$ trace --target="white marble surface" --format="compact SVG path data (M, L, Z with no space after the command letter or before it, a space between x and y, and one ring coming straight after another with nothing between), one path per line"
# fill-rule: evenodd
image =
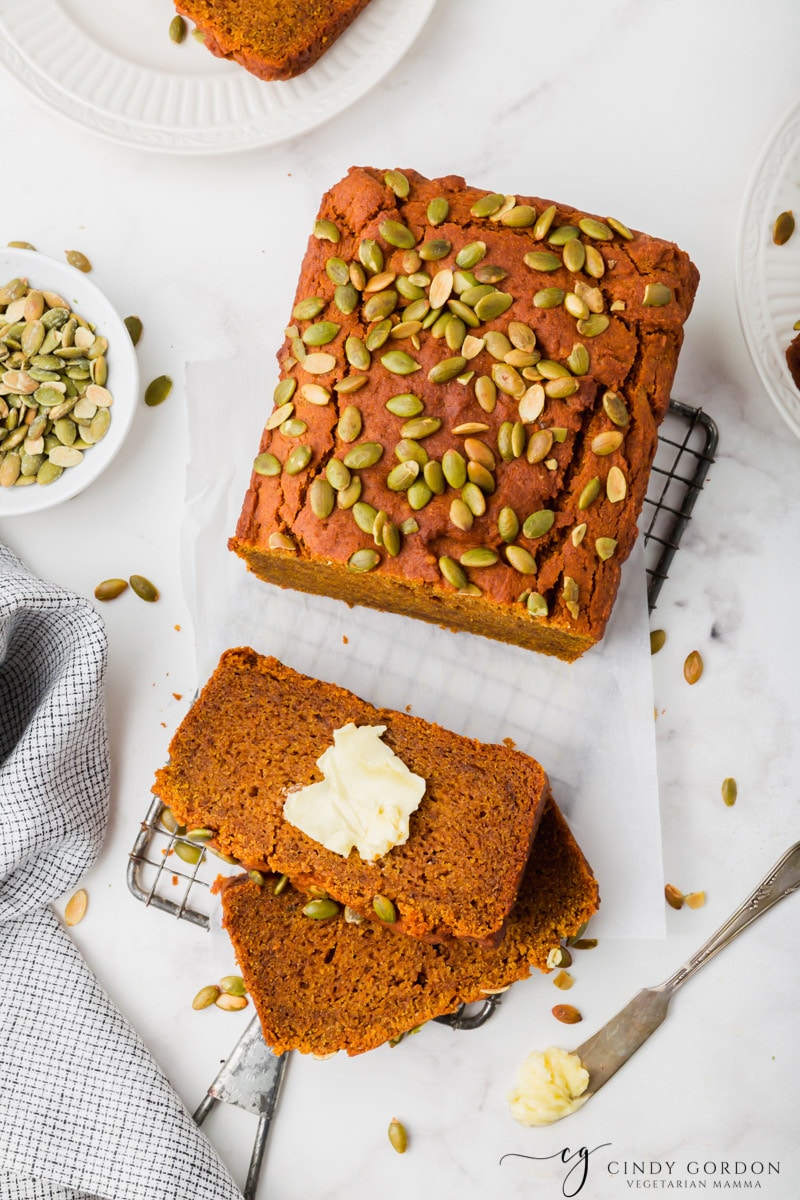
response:
M152 777L195 688L195 654L179 566L187 419L193 410L183 387L184 363L254 351L273 356L318 195L353 162L461 173L476 185L558 197L678 241L696 260L703 277L674 388L676 396L705 407L720 425L720 452L653 620L669 637L653 665L665 876L682 890L706 890L705 908L667 912L665 939L603 943L577 960L571 1000L585 1015L576 1031L556 1024L548 1010L562 996L543 978L515 987L490 1025L467 1035L434 1025L403 1045L354 1060L291 1061L259 1195L291 1200L434 1194L444 1200L574 1194L580 1180L560 1154L594 1146L581 1195L604 1200L660 1186L739 1182L773 1200L791 1200L800 1188L797 899L789 898L685 987L662 1030L584 1111L547 1130L522 1129L506 1112L505 1095L528 1049L582 1041L642 986L664 978L719 925L800 831L797 806L800 643L793 586L800 543L796 489L800 444L776 414L748 359L738 325L733 286L737 219L752 165L773 125L796 99L800 10L792 0L574 3L546 8L526 0L439 0L422 39L377 89L326 126L280 147L214 160L154 156L105 143L39 109L9 75L0 75L6 146L19 136L22 154L6 154L0 238L29 240L46 252L81 247L95 263L94 278L123 313L139 312L146 326L138 354L144 379L168 371L177 385L166 405L139 411L129 441L110 473L62 509L3 522L0 536L36 570L88 596L104 576L141 572L158 582L163 598L149 607L129 595L104 609L110 641L108 704L113 754L113 814L102 858L86 880L91 909L74 936L102 983L145 1038L190 1108L196 1104L247 1020L247 1015L191 1012L196 987L234 967L216 939L137 904L125 889L126 858L147 803ZM208 1132L241 1182L254 1123L228 1110L212 1118ZM412 1145L402 1159L389 1148L384 1129L394 1114L407 1123ZM693 689L682 680L682 659L696 647L706 660L705 674ZM728 774L739 780L737 806L723 806L719 786ZM230 418L231 398L219 394L220 430Z

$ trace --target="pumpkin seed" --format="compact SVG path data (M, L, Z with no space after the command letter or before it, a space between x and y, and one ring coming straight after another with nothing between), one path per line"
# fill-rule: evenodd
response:
M169 27L169 35L170 39L173 43L180 44L185 40L187 32L187 24L181 15L177 14L172 18Z
M630 229L623 223L617 219L608 217L606 219L608 225L625 240L632 240L634 235Z
M316 352L307 355L302 363L303 368L307 373L315 375L327 374L334 370L336 366L336 359L333 354L322 352Z
M384 449L382 443L366 441L354 446L344 455L344 465L351 470L357 470L369 468L377 463L383 455Z
M402 298L408 301L414 301L425 298L425 292L423 287L416 284L406 276L398 276L395 285L398 292ZM426 287L428 282L426 278Z
M703 672L704 664L701 656L699 652L694 649L685 659L683 671L686 682L693 686L700 678Z
M94 590L94 595L97 600L102 601L108 601L116 598L127 589L128 583L125 579L117 578L110 578L99 583Z
M455 588L458 590L468 585L469 581L468 577L461 567L452 557L446 556L441 556L438 561L439 570L443 578Z
M472 215L479 218L484 217L488 217L496 213L504 203L505 199L504 195L497 193L490 193L483 196L473 204L470 210Z
M578 510L583 511L589 507L599 495L600 489L600 482L599 477L594 477L583 488L578 501Z
M195 1010L201 1010L213 1005L220 995L221 991L219 987L215 985L207 985L199 990L192 1001L192 1008Z
M501 220L504 225L513 228L525 228L534 225L536 218L536 214L535 209L528 205L515 205L501 216Z
M406 198L409 194L410 188L410 184L408 179L400 170L390 170L384 174L384 182L389 189L397 196L402 199Z
M565 361L567 366L572 373L577 376L584 376L589 372L590 364L590 358L588 350L583 343L577 342L573 345L572 351Z
M579 233L579 229L572 225L568 224L563 226L558 227L550 233L547 240L550 245L564 246L567 241L578 237Z
M80 889L71 896L66 905L64 913L65 925L70 926L77 925L84 917L86 913L88 905L88 895L85 889Z
M363 310L364 319L368 322L381 321L390 315L397 308L398 298L398 292L392 289L388 289L371 295L364 305Z
M428 455L424 448L418 442L408 439L402 439L395 445L394 452L400 462L411 460L416 461L421 467L428 461Z
M492 378L497 388L504 393L518 400L524 396L526 389L525 382L515 368L504 363L497 363L492 366Z
M489 295L484 295L475 306L475 315L482 321L491 321L506 312L513 302L514 298L509 294L496 290Z
M149 603L156 602L159 598L159 592L155 585L147 578L138 574L134 574L129 577L129 584L136 595L141 599Z
M514 460L514 454L512 441L513 435L513 423L509 421L503 421L499 427L497 437L497 446L501 459L505 462L510 462Z
M403 521L400 526L400 531L404 536L408 536L419 531L419 525L415 518L411 517Z
M428 373L428 379L433 382L438 383L446 382L454 378L462 372L467 364L467 360L462 356L455 356L441 361L434 365Z
M533 236L535 240L540 241L547 235L551 227L553 221L556 215L557 209L555 205L549 205L542 213L535 223L533 230Z
M416 239L413 233L408 227L401 223L393 220L388 219L381 222L379 229L380 234L389 245L399 248L406 249L413 248L416 244Z
M585 259L584 272L591 277L597 279L601 278L605 272L606 264L601 252L594 245L586 245L585 250Z
M552 528L555 518L555 513L551 510L547 509L543 509L531 514L524 523L523 528L523 535L531 540L542 536Z
M477 328L480 324L480 320L474 311L465 303L460 300L450 298L447 303L448 308L450 312L462 320L465 324L471 328Z
M544 389L547 396L553 398L567 398L573 395L579 390L580 384L576 379L561 377L556 379L546 381L544 385Z
M312 919L319 920L325 920L330 919L338 915L340 911L340 907L337 902L329 898L323 899L314 899L308 902L302 909L303 915ZM361 553L372 554L372 551L362 551Z
M41 486L46 486L54 482L60 477L63 472L63 467L60 467L48 460L44 462L37 473L36 480L37 484ZM5 467L5 461L0 469L0 483L2 483L2 472ZM7 455L7 458L13 458L17 456L13 455Z
M262 452L254 459L253 466L253 470L256 474L269 477L279 475L281 471L281 464L275 455L269 452Z
M564 307L569 314L579 320L587 320L591 314L587 304L574 292L567 292L564 298Z
M418 246L418 252L422 261L436 261L445 257L452 251L451 243L445 239L431 239Z
M374 530L375 522L377 515L377 510L366 502L358 501L353 506L351 511L357 526L362 532L372 535Z
M428 295L428 300L433 308L439 308L443 306L449 298L452 292L453 284L453 272L449 268L445 268L437 273L433 278L430 287Z
M535 574L537 569L535 560L528 550L516 544L511 544L506 547L506 557L511 566L520 574L531 575Z
M773 230L773 240L776 245L782 245L786 243L792 235L795 229L795 219L792 210L787 210L778 215L774 223Z
M497 394L497 389L493 380L488 376L478 376L475 381L475 392L476 398L480 406L485 412L489 413L493 412L496 406Z
M548 607L546 599L539 592L531 592L528 596L526 602L526 608L530 615L534 617L546 617L548 614Z
M313 229L313 236L320 240L325 240L335 244L340 241L340 231L334 223L326 219L317 219L314 224Z
M455 260L457 266L465 270L469 270L480 262L485 257L487 250L486 244L482 241L478 240L464 246L458 253Z
M408 1137L407 1132L402 1123L395 1118L393 1118L388 1127L388 1138L390 1143L395 1151L400 1154L405 1153L408 1145Z
M326 479L334 490L339 492L344 490L350 485L351 479L350 471L347 466L337 458L331 458L326 465L325 470Z
M48 453L48 460L55 465L64 468L77 466L83 461L83 452L79 449L73 446L56 445Z
M349 364L358 370L365 371L369 369L371 362L371 356L363 341L354 335L350 335L346 340L345 345L345 355Z
M609 470L606 482L606 491L608 499L611 503L617 503L623 500L627 493L627 485L624 473L618 466L614 465Z
M447 484L444 475L441 463L436 460L431 460L423 466L423 473L424 481L434 495L442 495L446 489Z
M429 224L435 227L442 224L448 218L450 207L449 202L443 197L436 197L429 202L426 213Z
M627 427L629 423L630 419L626 404L621 395L612 391L606 391L603 396L603 408L606 414L615 425L622 427Z
M474 481L470 480L462 487L461 498L474 516L482 516L486 511L486 501L484 493Z
M467 478L466 463L463 457L457 450L450 448L443 455L441 464L444 477L446 481L451 487L458 489L464 486Z
M525 264L532 269L541 272L549 272L554 271L562 266L562 260L555 254L549 251L533 251L526 253L523 260Z
M533 301L535 307L547 309L559 307L563 302L565 297L565 293L564 289L554 287L539 290L534 294Z
M384 547L391 557L395 557L399 554L401 547L401 537L399 529L392 522L387 520L382 531L382 539Z
M650 647L651 655L657 654L664 646L666 639L666 632L662 629L657 629L650 632Z
M387 401L385 407L395 416L406 418L415 416L422 412L424 407L422 400L413 393L404 393L392 397Z
M310 297L299 302L294 308L291 315L297 320L311 320L319 314L325 307L325 301L318 297Z
M591 442L591 449L596 455L605 456L615 452L621 445L624 439L624 434L616 430L606 430L595 436Z
M449 349L453 351L461 350L466 334L466 325L458 316L451 315L445 330L445 340Z
M738 794L738 789L736 779L729 777L723 780L721 791L724 804L731 808L736 802Z
M617 546L617 540L607 537L602 537L595 540L595 547L599 558L604 561L613 556Z
M377 551L368 548L359 550L352 554L348 560L348 567L352 570L358 573L366 573L371 571L377 567L381 561L380 556ZM327 901L317 901L314 903L334 903Z
M84 273L91 272L92 268L91 262L82 252L75 250L70 250L65 252L65 256L68 263L76 269Z
M273 393L273 402L276 407L280 407L289 401L293 396L297 386L297 381L293 378L285 378L278 383Z
M452 524L457 528L465 532L470 530L474 521L474 516L472 512L465 502L459 498L454 498L450 505L449 518Z
M389 472L386 481L388 489L396 492L407 490L417 478L420 472L420 464L413 460L407 460L400 463Z
M35 250L35 246L25 241L12 240L7 243L8 248L18 248L30 250Z
M467 463L467 471L469 480L480 488L483 493L491 495L495 492L496 484L494 477L491 472L484 467L481 463L472 460Z
M306 444L300 444L293 448L286 460L284 466L285 473L291 476L297 475L306 468L310 461L312 456L312 447Z
M546 396L544 387L537 383L526 390L520 400L518 408L520 419L526 423L531 423L539 418L543 410Z
M669 303L673 298L672 290L668 286L661 283L652 283L646 285L642 304L645 306L663 306Z
M587 529L587 524L584 522L574 527L570 536L573 545L577 548L584 539Z
M408 489L407 496L409 505L414 511L418 511L425 507L431 500L433 494L427 482L423 479L418 478Z
M381 921L388 924L396 923L397 918L397 914L395 906L389 898L379 894L373 898L372 905L374 911Z
M309 490L309 500L312 511L317 518L323 520L328 518L334 510L336 499L335 493L333 488L326 478L318 477L313 482Z
M476 547L467 551L461 555L460 560L461 565L468 567L484 568L496 564L499 560L499 555L493 549L486 547Z
M338 491L337 496L337 508L344 510L349 510L360 497L362 489L362 484L359 477L356 475L346 487Z
M613 231L606 223L589 217L579 219L578 223L579 229L588 236L596 240L607 241L613 239Z
M244 996L236 996L221 992L214 1003L216 1007L226 1011L238 1011L248 1006L248 999Z
M420 364L404 351L396 350L392 350L383 355L380 360L383 366L392 373L403 376L411 374L421 369Z
M165 374L156 378L149 383L145 391L144 397L144 401L147 406L152 407L159 405L167 399L172 389L172 381L170 377Z

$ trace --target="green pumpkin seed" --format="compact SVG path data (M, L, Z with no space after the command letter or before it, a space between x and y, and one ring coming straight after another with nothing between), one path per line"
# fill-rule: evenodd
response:
M385 406L393 415L404 418L413 417L422 412L424 407L422 400L413 393L403 393L392 397L387 401Z
M595 545L596 551L598 556L601 560L605 561L612 557L617 547L617 540L607 537L596 538Z
M94 592L95 598L100 601L109 601L115 599L125 591L128 587L128 583L125 579L117 578L111 578L101 582L95 587ZM164 823L162 813L162 824Z
M471 328L477 328L480 323L480 319L468 305L459 300L450 298L447 303L450 312L460 318L467 325Z
M474 516L472 512L465 502L459 498L454 498L451 504L449 512L449 517L452 524L457 528L465 532L470 530L474 521Z
M281 465L276 456L269 452L262 452L254 459L253 466L253 470L256 474L269 477L279 475L281 471Z
M465 270L469 270L480 262L485 256L487 252L487 247L484 242L478 240L464 246L458 253L455 260L457 266Z
M152 380L145 390L144 401L147 406L152 407L159 405L167 399L172 389L172 381L169 376L163 375Z
M72 467L80 465L83 459L83 451L75 446L65 446L59 445L53 447L48 453L48 458L51 463L61 467Z
M505 195L497 193L491 193L483 196L477 201L473 205L470 210L472 215L479 218L492 216L501 208L505 201Z
M401 436L418 442L423 438L431 437L431 433L437 433L441 427L441 420L436 416L415 416L417 417L405 422L401 429Z
M490 321L495 319L507 310L513 302L513 296L497 290L490 295L483 296L475 306L475 313L480 321Z
M395 492L407 490L417 478L420 472L420 464L413 460L405 460L396 466L390 471L386 481L388 489Z
M384 257L383 252L379 244L374 239L363 239L359 245L358 254L359 261L370 274L375 275L383 271L384 265Z
M398 292L393 289L388 289L370 295L363 307L363 315L365 320L369 322L385 320L396 309L398 302Z
M456 352L462 348L466 335L466 327L465 322L453 314L447 324L445 332L445 340L449 349Z
M301 436L307 431L308 427L306 422L297 418L290 418L281 423L279 427L280 431L284 436L293 438Z
M346 340L345 345L345 355L349 364L358 370L365 371L369 369L371 362L371 356L363 341L354 335L350 335Z
M461 567L452 557L446 556L441 556L438 561L439 569L442 576L445 580L458 590L469 585L468 577Z
M348 560L348 567L352 570L359 573L366 573L371 571L377 567L381 561L379 553L375 550L371 549L361 549L352 554Z
M508 545L506 549L506 558L512 567L521 574L530 575L535 574L537 569L534 557L523 547L516 545Z
M95 444L103 439L107 433L110 426L111 415L108 408L101 408L92 419L89 427L92 440Z
M431 460L424 465L423 472L424 480L434 495L442 495L445 491L447 485L441 463L435 460Z
M336 458L331 458L326 465L325 470L326 479L334 490L338 492L343 491L350 486L351 480L350 470L342 461Z
M580 545L584 538L587 530L587 525L585 522L575 526L570 534L572 543L576 547Z
M594 337L604 332L608 327L610 323L609 318L603 314L593 314L586 319L578 320L577 325L578 334L588 337Z
M512 507L504 506L500 511L497 524L498 532L502 540L506 543L510 543L514 541L519 532L519 521Z
M409 301L413 301L425 298L425 293L424 288L414 283L407 277L402 275L397 277L395 285L401 297Z
M297 303L292 311L293 318L297 320L310 320L317 316L325 307L325 301L319 297L309 297Z
M543 596L537 592L531 592L528 596L526 602L526 608L530 615L536 617L546 617L548 614L548 607L547 602Z
M390 170L384 174L384 182L389 189L397 196L402 199L408 197L410 189L410 183L406 176L399 170Z
M610 469L606 481L606 493L608 499L612 504L621 502L625 497L627 493L627 484L624 473L618 466L614 465Z
M613 239L613 231L606 223L586 216L578 221L578 225L581 232L596 240L608 241Z
M325 267L326 273L332 282L337 286L341 286L347 284L350 279L350 267L341 257L333 256L327 259ZM298 319L306 319L304 315L298 312L299 304L292 314ZM303 304L310 304L311 300L300 302ZM316 312L310 315L313 316L318 314Z
M527 390L525 382L514 367L504 363L497 363L492 366L492 378L495 384L500 391L518 400L522 398Z
M645 306L663 306L669 303L673 298L673 291L667 286L660 283L653 283L646 286L642 303Z
M411 534L419 532L419 525L415 518L411 517L403 521L400 526L400 532L405 536L410 536Z
M488 376L479 376L475 382L475 394L479 404L483 411L489 413L493 412L496 406L497 396L497 389L493 380Z
M551 529L555 520L555 513L551 510L547 509L543 509L531 514L524 523L523 528L523 533L525 537L532 540L541 537Z
M70 250L65 252L65 256L68 263L76 269L84 273L91 272L92 268L91 262L82 252L75 250Z
M302 363L303 368L307 373L315 375L327 374L334 370L336 366L336 359L334 355L326 352L316 352L306 355Z
M795 229L795 219L792 210L788 210L779 214L774 223L773 230L773 242L777 245L782 245L786 243L792 235Z
M397 919L397 913L394 904L386 897L382 895L376 895L373 899L372 904L373 910L382 922L390 924L394 923Z
M274 390L273 395L273 401L276 408L280 407L287 403L292 397L297 387L297 381L293 378L284 378L278 384Z
M473 516L482 516L486 511L486 501L484 493L477 484L470 480L462 487L461 497Z
M313 228L313 236L320 240L326 240L335 244L340 241L340 231L334 223L326 219L319 219L315 221Z
M589 507L599 495L600 491L600 481L598 477L593 477L584 487L581 492L578 502L578 510L583 511Z
M550 233L547 240L550 245L563 246L570 240L579 236L579 229L576 227L568 224L563 226L558 227Z
M384 449L381 443L367 441L354 446L344 455L344 465L352 470L366 469L376 464L383 455Z
M549 251L540 250L542 251L533 251L526 253L523 260L526 265L532 269L541 272L551 272L556 270L562 266L562 261L557 255Z
M582 271L586 258L586 252L584 243L579 238L574 238L567 241L564 247L563 254L563 262L565 267L571 272L576 273Z
M129 584L136 595L143 600L150 603L156 602L159 598L159 591L152 582L142 575L134 574L129 577Z
M433 382L438 383L442 383L447 382L453 379L463 371L467 365L467 360L461 356L457 356L442 360L433 366L428 373L428 379Z
M433 494L430 488L424 479L418 479L408 488L407 495L409 506L415 511L419 511L429 503L432 498Z
M418 253L423 261L436 261L445 257L451 252L451 244L448 240L442 239L432 239L422 243L418 247Z
M388 1139L392 1147L397 1153L402 1154L406 1152L408 1145L408 1137L407 1132L403 1124L394 1117L388 1127Z
M509 462L513 461L515 457L512 443L514 424L510 421L503 421L498 429L497 438L498 453L504 462Z
M302 909L303 915L312 919L319 920L328 920L338 915L340 911L340 907L338 903L330 898L324 899L314 899L308 902ZM360 553L373 553L369 551Z
M505 269L495 264L482 263L476 267L474 272L477 283L497 284L507 277L508 273Z
M349 283L336 287L334 294L334 302L336 306L343 315L348 315L354 312L357 307L359 300L359 293L352 283Z
M412 231L406 226L399 222L387 219L380 223L379 231L384 240L390 245L397 248L408 249L413 248L416 244L416 239Z
M557 212L556 205L549 205L542 213L534 225L533 236L537 241L543 240L548 233L550 229Z
M382 537L383 545L387 552L391 557L395 557L399 554L402 544L400 530L392 522L387 520L382 531Z
M554 437L551 430L539 430L532 434L528 443L526 453L526 458L529 463L534 464L544 461L548 456L552 448Z
M409 460L417 462L421 467L427 462L429 457L423 446L418 442L407 439L402 439L395 445L394 452L399 462L409 461Z
M320 407L326 406L330 402L331 393L328 389L318 384L304 384L301 388L301 394L304 399L315 406Z
M606 430L597 435L592 439L591 448L596 455L605 456L615 452L621 445L624 439L624 434L617 430Z
M12 240L7 243L8 248L17 248L31 250L35 250L35 246L26 241Z
M384 367L392 373L403 376L411 374L421 369L420 365L404 351L394 350L388 352L382 356L380 361Z
M534 295L533 301L535 307L546 309L559 307L563 302L566 294L564 289L554 287L538 290Z
M293 476L298 474L308 466L312 456L312 448L306 444L300 444L293 449L288 456L284 465L284 470L288 475Z
M450 208L449 203L444 197L437 197L430 201L427 208L426 213L429 224L435 227L442 224L448 217Z
M326 321L310 325L302 335L302 339L305 344L309 346L318 346L325 345L333 341L339 332L341 326L334 322Z
M54 482L61 476L64 468L58 466L50 461L45 461L40 468L36 477L36 482L41 486L46 486ZM2 471L5 467L5 460L1 469L0 467L0 483L2 483ZM17 456L12 454L6 456L6 461Z
M374 507L362 501L358 501L353 505L352 512L356 524L362 532L372 535L374 528L377 511Z
M449 486L458 489L465 485L467 478L466 462L463 457L457 450L450 448L443 455L441 464L444 477Z
M313 482L309 490L309 500L312 511L317 518L323 520L328 518L334 510L336 499L334 490L326 478L318 477Z
M634 235L630 229L623 223L617 219L609 217L605 219L610 227L625 240L632 240Z
M196 865L202 859L204 852L203 847L186 842L180 841L176 841L173 848L176 855L183 861L190 865Z
M591 245L585 246L586 258L584 269L585 273L592 277L597 279L602 278L605 271L605 261L600 251L595 247Z
M534 225L536 218L536 214L535 209L527 205L516 205L500 217L502 222L506 226L513 228L525 228Z
M738 795L738 789L736 779L729 777L723 780L721 791L724 804L729 807L735 805ZM651 636L651 647L652 645L652 634ZM656 632L664 632L662 631L653 631Z
M623 397L618 393L611 391L606 391L603 396L603 408L606 414L615 425L622 427L627 427L630 421L630 417Z
M485 568L493 565L499 561L499 556L497 552L487 547L476 547L467 551L461 555L460 560L461 565L468 567Z
M489 284L478 284L473 287L471 287L462 292L460 298L461 302L474 309L479 301L486 296L494 294L499 294L494 286Z
M351 405L344 409L339 419L337 426L337 433L340 440L346 443L352 443L359 435L362 428L362 418L360 410L356 407Z
M572 351L565 361L567 366L574 375L579 376L584 376L589 372L590 364L590 358L588 350L583 343L576 342L573 346Z
M547 396L553 398L566 398L573 395L579 390L580 384L576 379L562 377L552 380L548 380L544 385L544 389Z

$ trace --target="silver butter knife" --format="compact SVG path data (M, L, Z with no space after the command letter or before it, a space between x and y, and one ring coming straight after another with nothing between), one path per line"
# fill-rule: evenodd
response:
M593 1095L605 1084L663 1022L673 995L702 966L727 945L741 932L783 898L800 888L800 841L788 849L744 902L689 960L664 982L654 987L643 989L619 1012L596 1033L574 1051L581 1060L590 1077L585 1097Z

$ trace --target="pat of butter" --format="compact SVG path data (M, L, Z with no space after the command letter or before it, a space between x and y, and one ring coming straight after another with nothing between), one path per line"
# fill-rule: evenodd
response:
M584 1094L589 1082L589 1075L578 1056L555 1047L551 1047L542 1052L536 1051L528 1055L518 1071L516 1086L509 1094L508 1099L512 1115L519 1123L532 1126L550 1124L579 1109L587 1098Z
M325 778L290 793L285 802L283 812L287 821L330 850L347 858L354 846L363 860L372 861L387 853L392 847L405 843L409 835L409 818L419 805L426 788L425 780L411 771L381 738L386 726L357 726L351 723L333 732L334 744L323 753L317 763Z

